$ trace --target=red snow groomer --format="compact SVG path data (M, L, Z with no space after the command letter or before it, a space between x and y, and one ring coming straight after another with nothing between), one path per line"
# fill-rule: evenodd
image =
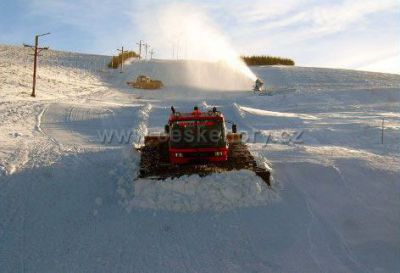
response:
M140 177L163 179L170 177L178 177L184 175L196 174L203 176L210 174L234 170L247 169L252 170L270 185L270 174L269 170L257 166L255 159L248 150L246 145L242 141L242 134L238 133L236 124L232 123L232 130L228 133L225 125L226 121L223 114L214 107L213 110L202 112L196 106L192 112L184 113L176 111L174 107L171 107L171 114L163 134L155 135L149 135L145 137L144 146L140 148L141 154Z
M169 134L169 159L172 164L185 164L193 162L215 162L226 161L228 158L228 144L225 135L225 130L224 116L215 107L213 111L203 112L199 111L196 106L193 112L189 113L179 113L172 107L172 114L170 115L168 124L165 132Z

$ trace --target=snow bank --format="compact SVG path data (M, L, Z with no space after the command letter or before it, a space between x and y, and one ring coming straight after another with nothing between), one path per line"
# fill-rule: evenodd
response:
M262 116L280 117L291 118L298 118L308 120L317 120L318 118L314 116L310 115L294 113L282 112L269 111L260 109L242 106L236 105L240 111L247 112L247 113Z
M120 202L128 212L134 209L141 208L157 210L165 210L181 212L214 211L225 211L240 207L246 207L266 205L270 201L278 199L277 193L266 185L266 183L253 172L246 170L234 171L223 173L218 173L203 177L197 175L185 176L179 178L162 180L141 179L137 179L138 168L140 160L140 154L127 150L123 153L126 159L122 166L117 167L125 169L124 173L130 175L120 176L121 171L115 170L115 177L118 178L117 187L117 193L120 198Z
M168 210L186 212L192 212L204 210L223 211L239 207L244 207L264 205L276 197L276 194L268 188L266 184L253 172L245 170L215 174L204 177L199 177L198 175L184 176L180 178L163 180L156 180L140 179L131 183L131 193L119 186L118 192L122 198L122 202L128 212L135 208L143 208L159 210ZM121 187L124 181L119 181Z
M146 103L146 104L142 106L139 112L138 116L138 120L140 121L138 125L134 130L135 135L135 139L134 144L133 142L134 147L140 147L140 145L144 143L144 138L148 133L148 129L147 124L151 110L152 110L152 106L150 103Z

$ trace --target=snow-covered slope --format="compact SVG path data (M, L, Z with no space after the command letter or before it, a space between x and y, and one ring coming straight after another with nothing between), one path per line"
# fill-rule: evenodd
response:
M400 247L399 231L400 219L400 110L400 76L396 75L329 69L293 67L257 67L253 71L271 87L296 88L294 92L278 92L270 96L258 96L248 91L252 84L220 64L162 61L127 63L124 73L104 69L108 57L49 51L42 54L39 70L37 98L30 98L31 65L28 59L29 50L0 45L0 272L359 272L398 272ZM268 188L251 172L241 171L202 177L193 176L164 181L137 180L136 174L140 156L132 150L132 145L140 144L145 133L162 130L171 105L188 110L197 104L204 110L215 105L247 135L250 149L259 161L272 167L274 181L272 188ZM124 82L144 73L163 80L166 86L163 90L149 91L129 89ZM384 117L384 144L381 144L381 126Z

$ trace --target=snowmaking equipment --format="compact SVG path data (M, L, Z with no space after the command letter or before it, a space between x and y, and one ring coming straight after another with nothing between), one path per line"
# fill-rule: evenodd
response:
M266 88L264 83L261 79L257 78L253 87L253 93L262 96L266 95L270 96L276 93L277 94L285 94L289 93L296 92L297 89L292 87L276 87L270 86L267 88Z
M266 92L266 90L264 86L264 82L262 81L260 80L262 79L257 78L255 82L255 84L253 88L253 92L256 93L261 93Z
M161 80L154 80L149 77L150 76L143 75L139 75L136 79L136 81L128 81L127 84L132 87L134 88L143 89L159 89L163 87L164 86Z
M212 110L203 112L195 106L193 112L183 113L176 111L174 107L171 107L171 113L167 124L163 133L156 135L147 135L144 139L144 145L139 149L141 157L139 177L143 178L162 179L179 177L185 175L197 174L200 176L204 176L214 173L220 173L228 171L245 169L253 171L270 186L270 171L264 167L260 167L249 151L247 146L242 140L242 134L237 132L237 128L236 124L232 123L231 131L227 132L225 116L215 107Z

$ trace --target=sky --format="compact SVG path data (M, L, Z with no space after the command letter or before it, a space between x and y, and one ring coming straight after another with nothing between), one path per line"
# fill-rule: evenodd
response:
M158 32L157 17L166 7L178 3L189 3L186 16L190 16L195 9L199 9L240 55L271 55L292 58L300 66L332 67L375 71L400 74L400 0L262 0L243 1L233 0L222 0L218 1L204 0L178 1L150 0L0 0L0 43L20 45L24 43L32 43L34 34L51 32L51 35L42 38L41 43L54 49L86 53L113 55L123 44L127 49L137 50L136 43L140 40L145 40L154 48L156 58L171 58L177 46L170 42L151 41L153 36L148 35L149 21L153 22L153 34Z

